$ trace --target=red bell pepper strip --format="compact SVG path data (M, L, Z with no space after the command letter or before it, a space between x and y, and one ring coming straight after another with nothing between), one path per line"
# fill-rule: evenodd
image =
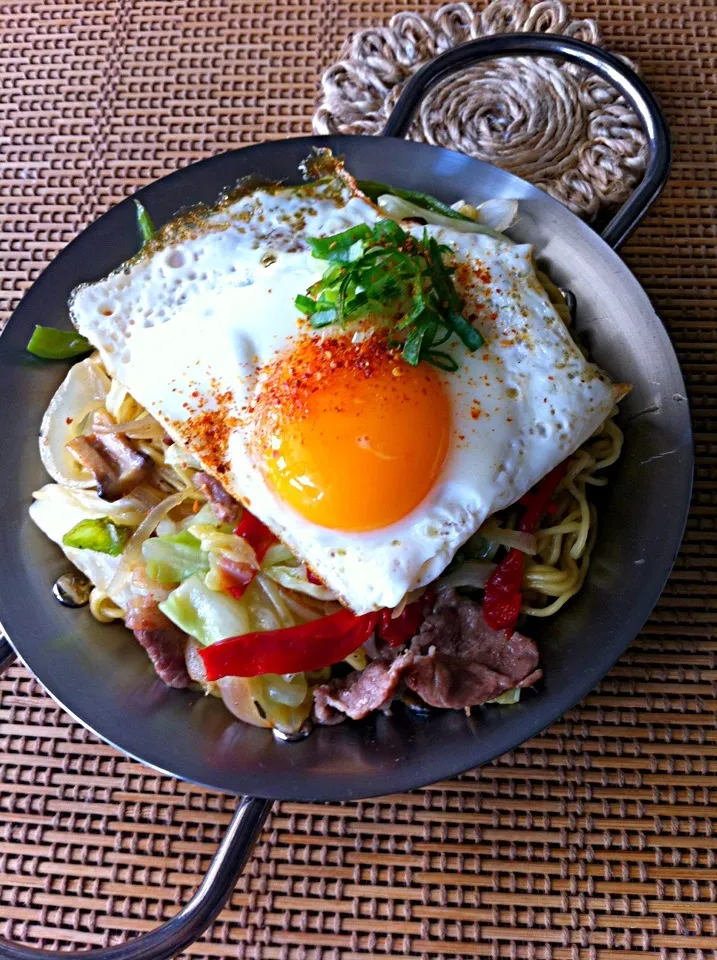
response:
M268 673L283 674L317 670L341 661L365 642L376 627L379 615L374 613L357 616L343 609L338 612L311 622L283 629L250 633L222 640L200 651L208 680L213 681L226 676L251 677Z
M420 599L406 605L398 617L392 618L390 609L380 610L377 630L377 635L391 647L396 647L405 643L416 635L426 615L429 598L428 591Z
M259 565L269 548L277 539L269 529L249 511L245 507L240 521L234 530L234 534L245 540L254 550ZM254 578L257 570L250 570L248 576L233 576L227 570L228 578L232 583L224 588L235 600L241 600L247 588Z
M520 530L529 533L533 533L539 524L542 514L547 510L560 482L567 471L568 462L564 461L555 468L536 485L534 493L530 493L527 507L520 524Z
M495 630L505 629L511 636L517 622L522 602L522 587L524 568L524 554L513 547L506 555L492 574L485 587L483 607L483 617L488 626Z
M224 592L228 593L231 596L238 601L241 601L251 580L249 582L243 585L235 586L231 586L224 588ZM253 580L253 576L251 579Z
M522 603L522 587L524 571L524 553L514 548L509 551L490 577L485 589L483 608L483 616L488 626L496 630L505 629L509 638L513 634L518 619ZM560 482L567 471L568 462L564 461L543 478L536 486L533 492L520 499L527 506L520 524L520 531L528 533L534 533L544 512L549 511L550 504Z
M239 522L234 531L236 535L246 540L256 553L258 564L262 561L267 551L277 539L271 531L249 511L245 508Z

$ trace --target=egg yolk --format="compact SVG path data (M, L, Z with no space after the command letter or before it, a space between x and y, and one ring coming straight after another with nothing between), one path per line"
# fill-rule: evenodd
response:
M403 518L423 500L436 482L448 449L450 430L450 404L437 370L425 363L410 367L378 334L356 344L347 337L320 339L304 337L291 354L274 362L267 372L253 411L253 450L276 493L309 521L328 528L349 531L368 531L385 527Z

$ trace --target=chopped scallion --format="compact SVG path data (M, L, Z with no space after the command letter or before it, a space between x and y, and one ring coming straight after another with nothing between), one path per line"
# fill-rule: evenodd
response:
M308 296L300 294L295 298L295 305L297 309L305 315L310 316L315 313L318 308L318 306L315 300Z
M448 372L454 372L458 370L459 366L455 359L443 351L429 350L424 353L422 359L441 370Z
M376 202L380 196L387 194L399 197L427 210L433 211L451 219L471 221L470 219L432 196L421 192L398 188L378 182L370 181L359 181L358 186L361 191L372 200Z
M324 238L309 238L308 242L314 257L333 263L340 263L349 262L360 252L360 248L354 248L357 242L367 239L372 231L366 224L359 224L339 234Z
M143 246L155 235L156 229L152 218L147 210L139 200L135 199L137 225L139 229Z
M93 349L91 344L86 338L75 331L62 331L54 328L36 325L34 331L26 349L34 355L43 359L62 360L68 359L88 353Z
M385 316L400 336L390 342L401 349L402 359L414 366L423 360L443 370L452 372L458 369L458 362L450 354L436 349L456 334L468 351L474 351L484 343L483 337L462 314L463 303L453 281L454 267L444 262L444 256L451 253L450 248L440 244L425 231L421 240L409 234L395 220L379 220L373 228L360 224L332 237L310 238L309 243L314 257L328 261L331 265L319 280L295 299L295 305L309 320L312 327L321 328L335 323L343 327L351 320L357 320L370 311Z

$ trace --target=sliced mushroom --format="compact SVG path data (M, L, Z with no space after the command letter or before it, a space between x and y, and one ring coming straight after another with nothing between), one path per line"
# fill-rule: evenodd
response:
M124 434L106 433L102 434L92 433L86 436L78 436L67 444L67 449L77 460L80 464L92 473L96 480L100 497L110 502L114 502L127 494L147 478L153 470L154 464L151 457L137 450ZM92 426L106 426L114 422L106 412L102 411L95 414Z

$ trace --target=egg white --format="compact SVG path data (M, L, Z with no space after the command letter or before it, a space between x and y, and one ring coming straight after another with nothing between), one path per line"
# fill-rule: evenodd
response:
M585 361L534 275L531 247L482 235L429 226L428 233L454 250L457 261L469 264L472 279L461 292L486 338L485 347L470 355L459 342L449 346L459 366L458 372L441 374L452 405L452 440L442 472L432 491L407 517L383 529L354 534L311 524L277 496L250 455L246 430L231 428L221 470L190 425L199 403L212 403L212 397L230 390L238 417L256 392L259 369L287 347L298 334L295 297L321 276L325 265L310 256L305 237L330 236L360 222L372 224L381 216L375 207L348 187L339 196L334 189L310 196L293 190L257 191L230 204L191 229L168 232L150 251L100 282L78 288L70 304L75 326L98 348L108 371L236 496L357 613L397 605L408 591L428 584L440 574L456 551L490 514L514 502L591 435L609 413L620 391L593 365ZM487 267L490 283L477 279Z

